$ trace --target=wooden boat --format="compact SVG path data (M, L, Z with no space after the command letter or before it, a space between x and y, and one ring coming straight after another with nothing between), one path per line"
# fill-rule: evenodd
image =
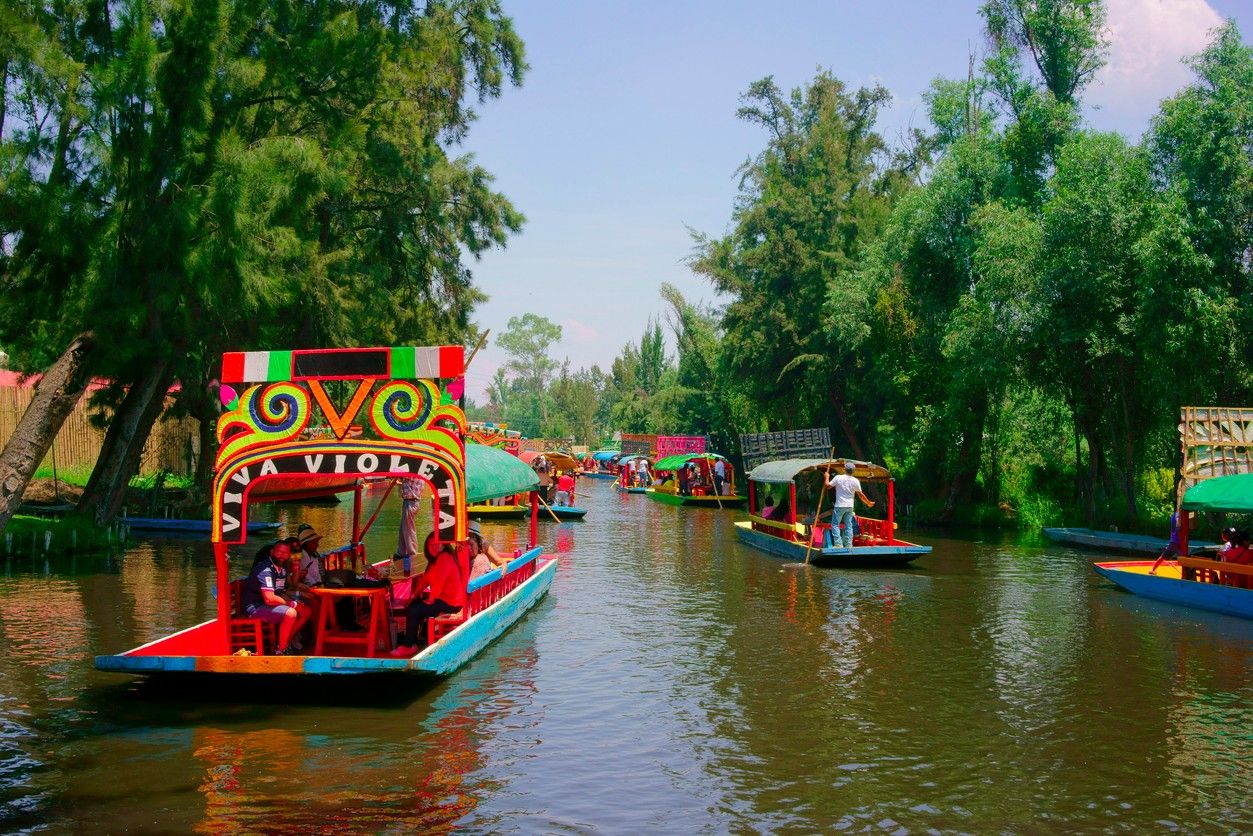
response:
M1145 535L1115 532L1098 531L1085 528L1066 528L1055 527L1042 529L1042 533L1050 540L1064 545L1102 551L1157 555L1161 554L1168 544L1166 539ZM1217 547L1212 543L1197 543L1193 545L1196 549Z
M734 480L734 470L729 461L717 454L709 453L671 455L658 460L652 468L660 482L649 494L650 499L665 504L692 507L703 507L719 509L738 508L744 504L746 497L736 494ZM679 493L676 471L690 463L696 466L700 475L699 485L686 494ZM724 462L727 481L725 487L729 493L720 495L715 493L714 466L719 459Z
M600 480L615 480L619 477L617 475L606 471L584 471L582 477Z
M1190 553L1189 533L1192 513L1253 513L1253 474L1239 474L1212 478L1196 484L1185 493L1179 512L1179 555L1175 560L1105 562L1094 564L1094 569L1103 577L1134 594L1176 604L1223 613L1244 618L1253 618L1253 565L1235 563L1195 556Z
M652 490L651 486L638 486L634 484L634 470L635 464L639 459L649 463L649 457L641 454L626 454L617 456L614 465L617 469L617 483L616 488L620 493L635 494L645 494Z
M615 450L600 450L592 453L587 458L591 460L593 466L590 468L585 464L583 471L583 476L600 480L617 480L617 475L607 469L612 461L621 454Z
M836 566L902 566L931 551L931 547L901 540L896 537L894 482L886 469L878 465L847 459L789 459L763 463L749 473L749 520L735 522L735 531L741 542L763 551L792 559ZM826 523L810 526L797 520L797 483L806 481L809 488L819 484L826 474L843 473L846 461L856 465L854 475L863 482L885 482L887 487L886 519L857 518L858 529L850 549L839 547L822 547L822 537L830 526ZM764 501L766 492L786 493L786 504L767 505ZM767 507L776 509L768 518L763 513ZM811 495L820 496L820 489L813 489ZM830 509L828 505L821 510L824 517Z
M582 520L586 515L588 510L572 506L549 505L548 507L554 515L561 519L574 520Z
M528 506L517 504L495 505L481 503L467 506L467 513L472 519L487 520L525 519L530 513Z
M249 383L247 390L231 400L217 425L219 448L211 496L217 603L217 617L125 652L96 657L97 669L124 673L191 675L322 675L410 673L449 674L509 628L548 591L557 563L536 546L539 513L535 474L515 457L490 447L464 444L466 424L463 412L444 397L440 386L464 376L461 346L241 353L225 355L220 378L224 384ZM408 659L388 655L394 612L382 610L388 598L381 589L331 591L360 598L369 609L368 632L330 637L319 628L316 643L338 648L351 641L350 650L324 655L276 655L272 628L238 610L238 581L231 583L230 550L243 544L249 507L268 479L324 477L334 491L345 478L354 480L353 540L338 558L366 568L361 522L362 478L416 478L426 483L437 540L463 550L468 536L467 506L496 496L531 493L530 547L504 567L468 584L468 604L457 614L430 620L427 647ZM370 429L360 435L310 439L300 435L317 409L333 427L344 429L359 412L369 417ZM356 393L342 415L321 386L324 379L355 382ZM410 588L409 579L396 579L394 588ZM333 610L328 599L322 603L323 613Z
M211 535L212 521L207 519L177 519L126 517L119 521L134 531L152 531L185 533L200 536L207 536ZM247 533L253 534L276 530L282 525L278 522L255 521L247 523Z

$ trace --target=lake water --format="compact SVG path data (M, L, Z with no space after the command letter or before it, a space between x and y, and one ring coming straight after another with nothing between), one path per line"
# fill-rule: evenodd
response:
M1043 544L962 540L914 532L935 551L904 571L838 570L799 566L739 545L732 532L733 512L681 509L614 492L611 482L583 481L579 504L591 510L585 522L541 525L541 539L560 559L550 595L477 659L447 680L390 682L311 694L309 686L256 679L223 693L174 692L93 670L93 655L118 652L212 616L212 556L206 543L133 541L123 556L6 560L0 586L0 826L5 831L266 832L294 830L407 833L457 828L475 832L806 832L850 829L889 832L1248 831L1253 828L1253 623L1135 598L1095 576L1090 555ZM347 502L339 507L279 506L277 519L315 524L328 548L341 543L351 520ZM394 496L366 541L374 558L392 553L397 516ZM484 526L500 551L523 545L525 522Z

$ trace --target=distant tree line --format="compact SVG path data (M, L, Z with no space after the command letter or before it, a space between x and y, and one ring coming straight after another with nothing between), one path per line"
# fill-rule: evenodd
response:
M827 71L787 94L768 77L748 87L738 115L763 129L766 145L740 170L741 188L726 235L698 235L691 267L717 289L726 303L710 310L689 304L673 287L662 288L676 352L668 357L660 322L627 346L608 371L552 365L540 376L511 365L499 373L483 412L511 418L519 429L594 443L614 430L708 434L717 450L734 453L739 433L830 425L840 454L887 463L920 513L940 521L978 520L1010 510L1030 522L1160 517L1173 501L1171 473L1178 459L1178 407L1187 404L1253 405L1253 54L1232 22L1213 32L1210 46L1189 61L1194 81L1162 104L1140 143L1084 127L1079 113L1083 94L1106 59L1105 9L1097 0L988 0L981 9L989 48L962 79L936 79L926 94L930 122L893 148L877 131L878 114L890 97L882 87L850 89Z

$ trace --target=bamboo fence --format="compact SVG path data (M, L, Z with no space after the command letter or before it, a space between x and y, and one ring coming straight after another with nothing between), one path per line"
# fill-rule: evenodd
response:
M152 431L141 457L140 474L149 474L164 470L177 475L192 475L199 451L198 425L196 420L188 418L159 421ZM93 426L89 420L88 399L85 395L66 419L49 453L41 464L42 468L55 466L61 472L88 471L93 467L100 451L105 432ZM0 450L8 442L33 396L34 387L0 386Z

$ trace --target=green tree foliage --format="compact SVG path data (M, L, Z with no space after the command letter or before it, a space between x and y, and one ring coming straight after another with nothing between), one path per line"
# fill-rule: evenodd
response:
M539 436L549 417L549 399L548 386L559 366L549 354L550 348L561 337L561 328L546 318L532 313L527 313L520 317L511 317L506 332L497 339L497 344L510 356L504 369L511 376L508 390L502 394L508 407L505 413L509 425L531 436Z
M0 116L2 147L0 237L7 245L0 267L0 338L23 368L37 369L87 324L100 335L94 370L118 383L103 396L115 414L96 473L86 495L110 512L172 379L183 382L182 408L209 422L214 400L207 386L223 348L460 341L467 332L472 307L480 298L464 260L500 243L522 220L471 158L451 153L474 119L468 99L497 96L505 83L519 83L524 67L522 45L496 0L304 3L291 0L137 0L44 6L3 0L0 64L8 80Z
M753 84L743 98L739 117L766 130L767 147L741 170L741 191L734 214L734 231L719 240L696 235L698 254L691 266L731 299L722 319L726 373L770 427L805 426L828 423L834 415L852 452L859 455L871 421L853 407L865 371L861 359L848 345L833 339L823 314L831 290L851 281L859 258L886 222L893 196L907 180L899 170L883 167L887 146L874 128L878 113L890 96L882 86L851 91L825 71L804 88L785 95L769 77Z

